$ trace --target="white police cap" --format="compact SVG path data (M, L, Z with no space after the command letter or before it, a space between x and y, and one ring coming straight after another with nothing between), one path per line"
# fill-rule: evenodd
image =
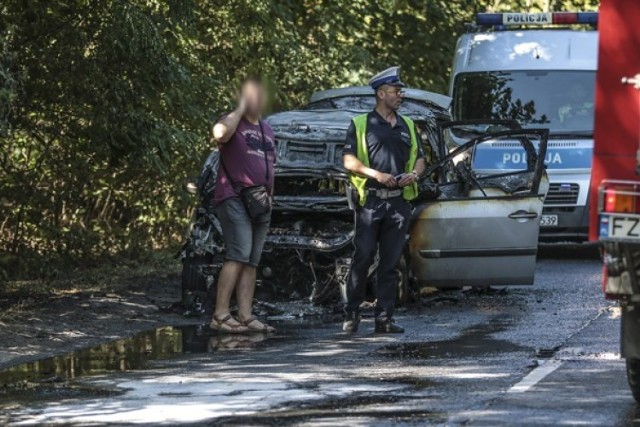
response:
M377 74L370 79L369 84L374 90L381 86L385 84L396 86L404 87L405 85L400 79L400 66L395 66L387 69Z

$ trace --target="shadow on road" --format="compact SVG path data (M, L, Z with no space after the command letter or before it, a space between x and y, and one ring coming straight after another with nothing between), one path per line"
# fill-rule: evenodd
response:
M583 243L581 244L540 244L538 248L538 259L601 259L600 251L601 247L598 243Z

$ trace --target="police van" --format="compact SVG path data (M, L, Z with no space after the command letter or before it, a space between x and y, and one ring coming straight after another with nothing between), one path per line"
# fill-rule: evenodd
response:
M586 241L588 237L588 205L593 145L594 91L597 63L597 12L555 13L482 13L477 15L476 24L458 40L451 76L449 92L452 99L452 113L454 120L513 120L523 127L548 128L550 132L546 162L550 185L541 219L540 241ZM484 144L474 153L473 168L476 173L515 170L526 166L527 156L518 142L500 141L492 144ZM568 27L576 23L581 27Z

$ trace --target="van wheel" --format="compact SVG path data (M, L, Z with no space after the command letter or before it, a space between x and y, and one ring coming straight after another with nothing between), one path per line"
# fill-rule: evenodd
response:
M640 359L635 359L631 358L626 360L627 374L629 385L631 389L633 395L636 402L640 403Z

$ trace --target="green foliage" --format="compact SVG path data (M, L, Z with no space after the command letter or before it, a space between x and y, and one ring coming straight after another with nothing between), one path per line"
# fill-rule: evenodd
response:
M276 94L273 109L286 109L302 104L312 92L330 87L365 83L373 72L397 63L403 67L403 78L411 85L439 92L447 91L448 73L456 39L477 11L595 9L596 0L353 0L347 3L328 0L53 0L4 0L0 6L0 265L8 276L48 274L62 260L85 265L87 261L117 254L133 257L155 248L171 246L180 240L193 201L180 192L180 181L197 171L210 146L208 136L211 119L233 106L237 83L243 75L261 73L272 83Z

